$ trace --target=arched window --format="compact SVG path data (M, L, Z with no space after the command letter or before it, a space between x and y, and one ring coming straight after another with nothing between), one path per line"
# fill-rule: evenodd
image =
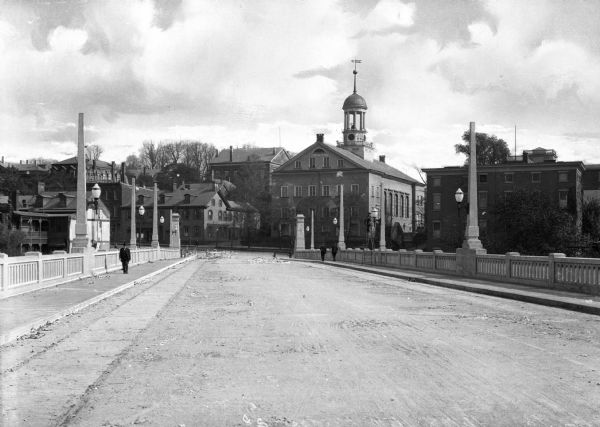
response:
M218 219L221 220L223 219L223 213L222 211L218 211Z
M208 219L211 220L213 219L213 212L212 210L208 210Z

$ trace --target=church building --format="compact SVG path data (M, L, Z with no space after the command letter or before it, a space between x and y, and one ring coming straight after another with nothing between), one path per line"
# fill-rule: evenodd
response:
M354 69L354 91L343 103L343 138L335 146L326 143L323 134L318 134L315 142L286 162L272 173L272 201L273 235L294 238L296 214L303 214L305 218L305 240L307 248L318 248L321 244L330 245L338 241L340 231L344 233L344 240L347 247L379 247L379 229L374 229L373 224L385 224L386 246L396 249L404 246L407 237L423 225L424 184L419 182L386 163L383 154L376 159L374 145L368 141L366 124L367 102L356 90L356 77L358 72ZM343 205L343 216L339 206ZM343 193L343 203L339 197Z

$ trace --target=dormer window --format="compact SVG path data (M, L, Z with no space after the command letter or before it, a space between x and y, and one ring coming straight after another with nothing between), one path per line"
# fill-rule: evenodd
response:
M138 195L138 204L143 205L144 203L144 196L142 195Z
M189 204L191 200L191 198L190 194L185 194L184 197L184 203Z
M159 202L160 204L164 204L165 202L165 195L163 194L162 193L159 197Z

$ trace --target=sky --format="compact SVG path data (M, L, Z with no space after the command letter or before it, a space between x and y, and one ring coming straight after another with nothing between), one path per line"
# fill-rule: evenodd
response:
M560 161L600 162L600 2L589 0L416 0L339 0L106 0L0 1L0 154L8 161L39 157L62 159L76 155L77 113L84 112L86 144L98 144L104 149L103 160L121 162L131 153L137 153L143 141L191 139L213 144L219 148L252 144L261 147L281 146L296 153L316 141L315 133L325 133L325 143L334 144L342 138L343 100L353 92L352 59L358 59L357 91L369 104L366 119L368 138L389 164L415 177L416 169L463 164L464 158L453 150L472 120L479 131L504 139L512 151L518 151L540 147L556 150Z

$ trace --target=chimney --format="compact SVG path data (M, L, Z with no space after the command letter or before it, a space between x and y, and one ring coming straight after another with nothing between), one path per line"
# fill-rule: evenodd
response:
M384 155L380 155L379 157L379 161L383 163L385 163L385 160L386 156Z
M26 164L28 164L28 160L26 160Z
M37 165L37 161L35 158L33 161L34 166L35 165Z
M325 142L324 141L324 134L316 134L317 138L316 142L321 143Z
M125 182L125 162L122 162L121 165L121 182Z
M2 156L2 163L4 163L4 156Z
M92 168L95 172L96 168L96 160L94 160L96 159L92 160Z
M229 158L230 162L233 162L233 148L231 145L229 148L230 160Z
M115 180L115 163L113 160L111 163L111 182L114 182Z
M45 184L44 182L38 181L37 185L38 189L37 194L39 195L45 191Z
M276 150L274 146L273 148L273 155L277 154L276 153Z
M177 184L174 180L173 185L173 191L174 193L177 189Z
M20 160L20 164L22 164L22 160Z

